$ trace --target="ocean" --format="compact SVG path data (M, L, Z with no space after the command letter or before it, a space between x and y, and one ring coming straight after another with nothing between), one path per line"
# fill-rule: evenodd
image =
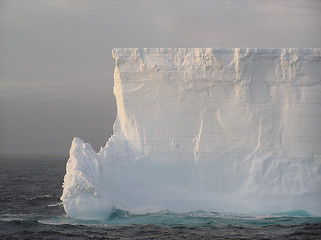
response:
M321 239L321 217L311 216L307 212L299 210L290 212L261 215L233 214L229 213L199 211L186 213L177 213L166 210L145 214L134 214L115 208L110 219L103 221L88 221L72 219L68 217L64 211L60 198L62 191L62 186L67 157L55 156L38 156L27 155L25 156L1 156L0 161L0 239Z

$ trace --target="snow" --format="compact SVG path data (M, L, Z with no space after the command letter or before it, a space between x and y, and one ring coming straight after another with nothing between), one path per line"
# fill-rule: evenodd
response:
M155 209L167 209L179 212L198 210L245 213L267 213L297 210L305 210L312 214L321 216L321 49L241 49L237 48L143 49L113 49L115 63L114 86L117 108L117 118L114 124L114 134L99 153L95 153L90 145L77 138L73 141L66 170L61 200L68 215L75 218L88 219L108 219L113 208L123 208L132 212Z

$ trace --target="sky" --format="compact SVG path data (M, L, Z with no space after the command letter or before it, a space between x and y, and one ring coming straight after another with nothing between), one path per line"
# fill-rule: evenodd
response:
M138 47L242 47L275 48L293 47L300 48L321 48L321 0L315 0L145 0L0 0L0 154L68 154L72 139L76 136L91 144L97 152L106 142L113 132L112 126L116 118L116 107L113 92L113 78L114 62L111 52L113 48Z

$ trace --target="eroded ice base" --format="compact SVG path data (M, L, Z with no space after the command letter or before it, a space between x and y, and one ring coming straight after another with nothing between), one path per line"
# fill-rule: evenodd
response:
M116 49L112 52L116 61L114 80L114 89L117 105L117 117L114 127L114 134L100 152L95 153L90 146L76 137L73 141L67 166L62 199L67 214L72 217L86 219L107 219L114 207L121 208L134 212L155 211L162 209L186 212L196 210L251 213L281 212L302 209L321 216L321 49Z

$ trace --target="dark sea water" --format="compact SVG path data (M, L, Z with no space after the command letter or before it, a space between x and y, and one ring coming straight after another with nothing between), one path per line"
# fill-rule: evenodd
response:
M200 211L180 214L164 210L157 213L134 215L127 212L115 209L110 220L103 221L86 221L71 219L65 214L60 198L62 191L62 186L67 158L59 156L3 156L0 160L0 239L321 239L321 218L312 216L303 211L296 211L262 216L258 215L242 215Z

